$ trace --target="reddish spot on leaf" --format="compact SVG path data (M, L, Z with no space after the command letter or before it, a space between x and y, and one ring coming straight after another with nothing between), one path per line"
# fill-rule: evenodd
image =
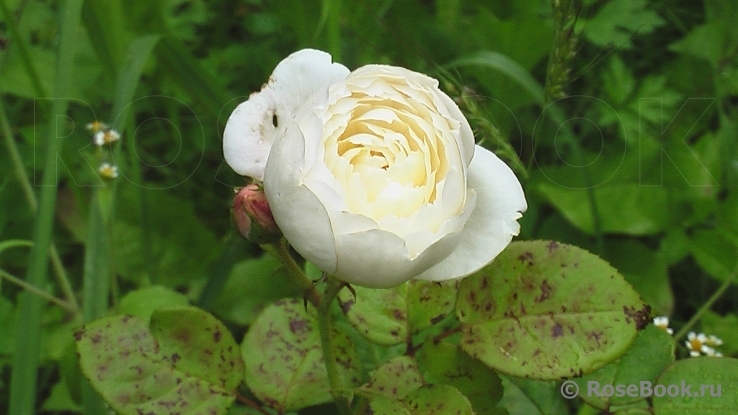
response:
M549 253L550 253L555 250L559 247L559 244L555 241L551 240L547 245L547 246Z
M536 303L540 303L550 298L552 288L547 279L543 279L543 280L540 287L541 291L541 294L535 299Z
M292 319L289 323L290 329L293 333L298 334L309 332L311 329L308 321L304 319Z
M85 333L85 329L83 326L82 328L74 333L75 340L78 341L82 340L83 337Z
M558 323L557 323L553 326L552 331L552 337L555 338L559 337L563 335L563 327Z
M519 260L524 263L525 263L526 261L528 266L532 266L534 263L534 257L532 253L533 252L527 251L518 256L518 260Z
M639 331L643 329L652 321L651 312L651 307L648 305L644 305L641 309L637 310L633 307L628 307L624 306L623 310L626 317L626 322L629 323L633 320L635 321L636 327Z

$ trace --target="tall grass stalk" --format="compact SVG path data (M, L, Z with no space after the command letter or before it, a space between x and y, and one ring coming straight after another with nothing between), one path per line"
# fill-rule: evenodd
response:
M56 161L63 142L64 134L58 134L56 130L57 117L67 116L69 89L73 75L73 66L77 41L76 37L83 0L66 0L61 4L60 33L57 53L56 74L52 108L48 123L45 163L39 202L39 208L35 219L33 235L34 245L31 250L26 282L37 287L43 287L47 281L48 261L48 251L51 244L57 192L57 180ZM18 326L23 328L23 334L17 337L13 360L13 369L11 377L9 414L17 415L31 415L35 414L37 377L40 349L41 319L44 303L42 299L28 292L20 294Z

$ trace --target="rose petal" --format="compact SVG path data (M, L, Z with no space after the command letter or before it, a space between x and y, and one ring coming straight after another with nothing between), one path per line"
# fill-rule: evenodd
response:
M447 257L436 265L416 277L425 280L437 281L467 276L477 271L492 261L509 243L514 235L518 235L520 227L517 221L528 208L521 185L510 168L495 155L486 149L476 145L475 155L468 170L468 188L477 192L476 206L461 234L459 246Z
M476 148L474 135L470 125L465 117L457 105L449 96L442 92L439 96L442 103L444 103L452 118L460 121L460 130L458 138L459 147L464 161L467 165L473 160Z
M249 100L239 105L230 116L224 132L223 150L226 161L233 170L242 175L263 179L267 159L275 138L284 133L282 125L299 117L305 113L324 103L330 85L346 77L350 71L341 64L332 63L330 54L316 50L304 49L290 55L278 64L268 82L259 93L252 94Z
M266 90L252 96L249 100L240 104L231 115L224 131L223 151L226 162L238 174L257 178L263 181L263 173L270 150L278 130L272 124L272 117L277 106L272 97L271 91Z
M318 268L330 274L335 271L337 262L336 245L330 218L322 202L302 183L298 173L304 164L305 154L305 139L299 125L293 121L285 124L285 133L271 152L266 166L264 188L275 221L284 235L297 252L314 263Z
M372 288L389 288L397 286L411 279L426 270L442 258L450 254L459 243L460 233L452 233L448 234L429 247L416 258L411 260L408 255L404 240L393 233L376 229L356 233L336 235L337 259L337 267L334 276L349 283Z

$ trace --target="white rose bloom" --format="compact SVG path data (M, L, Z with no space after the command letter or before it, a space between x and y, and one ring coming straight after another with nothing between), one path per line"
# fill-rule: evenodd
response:
M467 276L491 262L519 232L518 220L527 207L522 188L512 171L491 152L475 144L471 127L455 103L439 89L437 80L403 68L383 65L368 65L351 72L340 64L332 63L330 54L306 48L289 56L278 65L267 84L232 112L224 133L224 158L237 173L261 179L275 220L295 250L326 272L349 283L376 288L394 287L412 278L437 281Z

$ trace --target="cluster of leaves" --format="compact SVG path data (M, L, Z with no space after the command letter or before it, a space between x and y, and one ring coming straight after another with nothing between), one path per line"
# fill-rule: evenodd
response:
M524 180L529 209L522 221L522 239L557 240L593 251L615 267L657 315L669 315L679 329L723 282L734 278L738 264L737 115L738 75L738 7L733 0L585 1L571 35L579 39L568 60L569 80L561 89L569 95L554 103L546 102L544 81L555 29L549 2L421 1L310 2L302 0L171 0L156 2L137 0L0 0L0 131L4 146L0 171L0 407L24 408L17 414L103 412L80 373L74 343L85 357L81 368L116 411L159 412L138 406L144 400L165 409L173 393L184 393L223 409L240 393L279 412L329 413L329 400L313 316L304 312L298 291L286 283L278 262L235 235L227 217L233 188L244 184L223 165L219 137L229 112L265 81L277 62L293 51L306 46L326 50L351 69L368 62L398 65L438 76L470 117L480 141L508 160ZM593 414L604 410L626 414L699 412L715 401L708 398L677 400L616 397L567 401L559 392L559 379L589 372L577 381L583 391L590 380L611 384L641 382L723 384L722 405L736 405L733 359L690 359L680 344L652 327L639 333L623 319L623 306L642 308L627 286L600 280L618 273L610 269L564 281L544 270L513 280L524 244L513 245L499 262L456 287L413 283L396 290L341 292L336 349L346 350L345 392L378 413L431 413L424 407L445 404L462 413ZM66 308L51 302L33 312L27 290L7 281L30 272L28 246L39 241L37 209L20 183L24 174L35 194L41 193L46 148L56 138L65 140L55 157L53 248L61 261L35 289L65 300ZM738 354L738 292L733 284L700 322L702 330L722 337L726 356ZM124 136L113 157L122 174L113 184L99 179L86 123L97 120L112 123ZM543 281L560 290L544 304L583 310L595 317L590 326L568 320L557 308L536 308L536 298L544 297ZM73 3L81 3L81 24L68 35L75 48L64 49L63 24ZM155 373L159 381L145 387L147 395L125 394L115 381L141 388ZM70 99L66 117L52 118L52 99ZM201 352L227 351L230 363L245 370L221 370L220 355ZM39 345L38 358L22 359L27 340ZM36 384L12 385L17 373L32 373ZM526 365L507 360L512 350L532 356ZM239 402L230 409L233 414L259 413ZM293 350L281 349L269 339L290 340ZM735 406L709 407L716 413L735 413ZM620 294L627 295L609 308L604 299ZM435 293L432 306L423 301L425 290ZM589 280L598 294L580 293ZM231 334L244 339L237 354ZM121 371L96 373L110 363ZM69 67L57 64L70 49ZM570 354L575 343L590 352ZM269 323L286 322L274 335ZM600 338L597 330L621 336ZM126 344L143 345L132 354Z
M692 376L686 361L674 364L674 341L665 331L649 325L648 307L612 266L582 249L549 241L514 242L495 262L468 279L441 283L413 281L392 290L365 289L343 290L333 312L340 321L332 335L342 386L340 393L353 397L357 413L410 414L505 414L531 400L512 386L523 378L538 379L538 387L550 393L557 384L548 381L577 376L580 383L596 380L604 383L649 381L660 385L664 376ZM244 380L250 394L278 413L283 414L332 401L314 309L295 298L265 303L238 347L222 323L200 309L181 305L182 298L162 288L134 290L125 297L121 315L93 321L75 333L83 371L114 409L124 414L171 409L212 408L221 414L235 399L237 386ZM645 398L627 401L593 400L591 404L602 409L648 407ZM733 359L700 379L703 383L716 382L736 371ZM689 403L659 401L653 404L657 411L692 411ZM276 271L277 264L261 264ZM506 398L508 408L498 406ZM606 366L627 351L622 358Z

